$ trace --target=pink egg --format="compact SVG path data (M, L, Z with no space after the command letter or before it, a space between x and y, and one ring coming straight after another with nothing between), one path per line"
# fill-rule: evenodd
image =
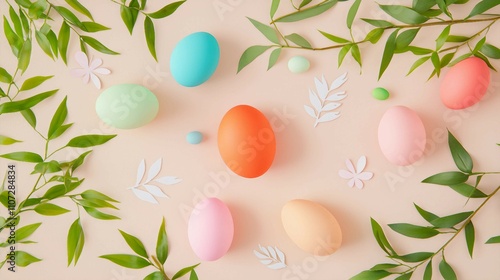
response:
M426 133L425 128L419 116L412 110L404 106L396 106L387 110L380 121L378 132L378 139L381 150L385 157L393 164L401 166L409 165L419 160L423 155L426 144Z
M222 257L229 249L233 240L234 230L233 218L229 209L222 201L216 198L209 198L197 204L189 219L188 226L188 236L191 247L195 254L201 259L205 261L213 261Z
M445 106L451 109L463 109L472 106L482 99L488 89L490 81L490 71L486 63L482 59L475 57L470 57L460 62L452 67L443 79L440 89L441 100Z

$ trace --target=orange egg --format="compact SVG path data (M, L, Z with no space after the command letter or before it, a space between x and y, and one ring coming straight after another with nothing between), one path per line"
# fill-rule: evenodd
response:
M220 154L224 162L232 171L241 176L247 178L254 178L263 175L271 166L275 156L276 148L276 144L275 135L269 122L265 116L260 111L253 107L246 105L239 105L231 109L226 113L221 121L218 132L218 146Z
M440 88L441 100L445 106L451 109L463 109L473 105L480 101L487 91L490 81L490 71L486 63L482 59L475 57L470 57L453 66L446 75L443 80Z

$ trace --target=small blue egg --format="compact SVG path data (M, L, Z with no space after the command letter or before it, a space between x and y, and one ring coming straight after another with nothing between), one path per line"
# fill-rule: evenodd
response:
M193 131L189 133L188 133L186 137L187 142L191 144L198 144L202 142L203 138L203 136L201 132L197 131Z
M194 87L200 85L208 80L214 73L218 65L220 56L220 50L219 45L215 37L209 33L205 32L196 32L185 37L177 43L170 57L170 70L175 81L181 85L188 87Z

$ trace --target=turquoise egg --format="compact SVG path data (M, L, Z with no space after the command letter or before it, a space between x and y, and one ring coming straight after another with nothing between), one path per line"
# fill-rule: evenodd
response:
M186 141L191 144L198 144L202 142L203 138L203 136L201 132L197 131L193 131L189 133L188 133L186 137Z
M113 127L123 129L130 129L140 127L152 121L157 115L159 108L159 103L157 97L149 90L141 85L133 84L120 84L108 88L97 98L96 105L96 112L100 119L107 124Z
M220 53L219 44L214 36L206 32L196 32L185 37L177 43L170 57L170 70L173 77L179 84L188 87L194 87L200 85L208 80L214 73L219 63Z

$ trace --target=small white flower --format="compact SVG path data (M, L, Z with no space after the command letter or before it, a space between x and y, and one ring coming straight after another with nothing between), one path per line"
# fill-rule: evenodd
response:
M72 69L70 73L75 77L83 78L83 82L86 84L91 80L97 89L101 89L101 82L96 74L107 75L111 73L110 69L100 67L103 63L102 59L98 58L90 61L85 53L80 51L75 54L75 59L81 68Z
M364 186L363 181L370 180L373 176L373 172L365 172L363 171L366 166L366 156L361 156L357 162L356 169L350 160L346 158L346 165L348 170L343 169L339 170L339 176L345 179L349 179L348 183L349 187L357 186L356 187L361 190Z

